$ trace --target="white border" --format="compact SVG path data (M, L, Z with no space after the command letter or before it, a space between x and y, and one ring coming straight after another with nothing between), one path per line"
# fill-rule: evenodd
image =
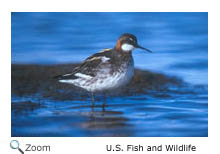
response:
M12 12L28 11L35 12L43 11L56 12L62 11L63 12L93 11L102 12L110 11L125 12L123 11L132 12L201 12L209 12L209 137L191 138L148 138L142 137L138 138L134 137L130 138L118 138L107 137L100 138L82 137L80 138L76 137L62 138L64 137L42 138L17 138L21 143L21 149L24 143L43 144L50 144L52 149L51 153L112 153L104 150L106 144L139 144L148 145L148 144L155 145L166 144L170 143L175 144L179 143L192 144L196 145L198 151L192 153L199 153L199 154L211 152L212 153L220 153L219 144L219 107L220 101L218 96L219 94L219 60L220 56L219 43L219 31L220 27L219 12L219 5L216 1L188 0L182 1L172 0L156 0L152 1L146 0L129 1L131 0L121 1L117 0L103 1L96 0L88 1L82 0L78 1L68 0L58 0L49 1L43 0L34 1L26 0L11 0L9 1L0 2L1 11L0 15L1 29L0 27L1 49L1 66L0 64L1 76L0 84L1 102L0 112L1 122L0 141L1 153L5 154L18 153L18 151L10 149L9 144L11 137L11 99L10 95L11 89L10 81L11 77L10 75L11 57L11 43L10 39L11 35L11 25L10 20ZM115 153L123 153L121 152L112 152ZM163 153L161 152L152 152L155 153Z

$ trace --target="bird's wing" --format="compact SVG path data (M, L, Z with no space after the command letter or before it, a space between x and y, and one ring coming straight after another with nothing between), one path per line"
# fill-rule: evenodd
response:
M71 73L65 74L54 77L60 80L66 79L64 80L72 79L76 79L80 77L83 78L91 78L96 76L97 70L98 69L100 68L100 65L104 65L108 63L110 63L111 57L110 51L110 49L105 49L105 50L95 54L89 57L79 66L75 68L74 69Z

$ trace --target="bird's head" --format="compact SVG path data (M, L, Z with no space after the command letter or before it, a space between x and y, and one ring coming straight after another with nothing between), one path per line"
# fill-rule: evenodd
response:
M117 51L126 52L130 52L134 50L135 48L139 48L145 50L149 52L153 52L151 51L150 50L140 46L139 44L138 46L137 39L133 34L126 33L122 35L121 35L117 41L116 46L117 47L115 47Z

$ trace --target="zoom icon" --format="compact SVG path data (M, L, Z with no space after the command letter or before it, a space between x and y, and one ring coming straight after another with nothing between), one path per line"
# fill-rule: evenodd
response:
M10 143L10 147L13 149L19 149L17 150L21 152L21 154L25 154L24 153L19 147L19 142L16 140L12 140Z

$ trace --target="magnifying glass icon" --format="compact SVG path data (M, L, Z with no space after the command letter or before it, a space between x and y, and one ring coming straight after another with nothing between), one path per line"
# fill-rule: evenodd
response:
M19 142L16 140L12 140L10 143L10 147L13 149L17 149L23 154L25 153L19 148Z

